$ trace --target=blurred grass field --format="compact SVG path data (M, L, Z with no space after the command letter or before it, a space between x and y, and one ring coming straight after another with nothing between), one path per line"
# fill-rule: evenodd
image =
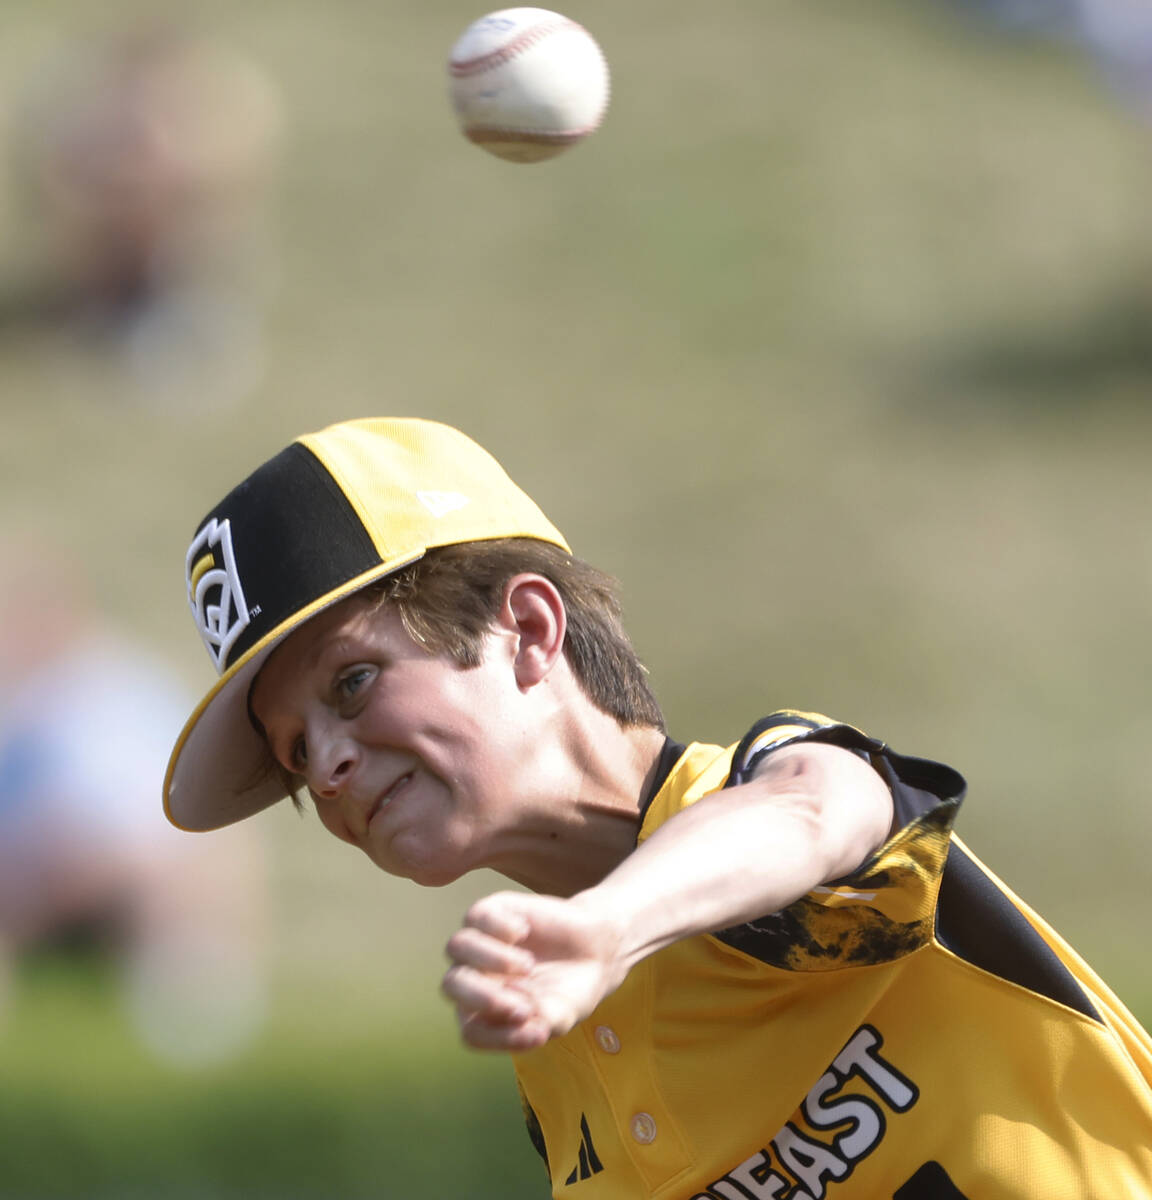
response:
M568 11L598 35L614 71L614 104L602 132L552 163L520 168L486 157L454 132L441 66L454 37L481 11L454 3L252 0L193 11L261 61L282 88L290 132L276 215L277 272L264 381L237 409L161 411L132 400L117 373L85 347L45 331L0 341L0 493L4 523L47 530L86 564L105 609L169 656L197 690L210 676L183 605L182 556L196 521L228 486L298 433L351 415L424 415L458 424L494 451L585 555L621 577L629 622L678 738L730 741L760 714L785 705L834 713L909 752L952 762L971 782L960 830L972 848L1071 939L1146 1022L1152 1021L1147 852L1152 837L1149 469L1152 429L1152 133L1117 106L1071 49L1005 39L958 17L955 6L838 0L806 5L586 0ZM506 1063L457 1052L449 1013L436 996L441 944L484 879L423 895L358 863L308 819L277 811L261 818L273 851L276 994L267 1034L242 1061L189 1076L158 1068L131 1045L101 973L37 969L22 979L0 1039L0 1121L7 1132L2 1197L541 1196L547 1188L524 1134ZM63 39L100 26L80 0L0 3L0 105ZM0 198L0 234L10 261L24 246L19 207Z

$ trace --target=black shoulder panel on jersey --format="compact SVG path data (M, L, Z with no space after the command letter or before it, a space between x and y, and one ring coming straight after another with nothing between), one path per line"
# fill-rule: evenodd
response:
M725 786L735 786L745 781L763 758L779 747L773 743L747 757L751 749L766 730L783 725L804 727L809 732L798 734L784 744L792 745L802 742L821 742L856 752L876 769L892 791L896 819L895 828L903 828L933 810L941 800L961 801L966 791L966 783L962 775L947 765L931 760L898 754L883 742L868 736L852 726L840 723L819 724L803 714L784 711L760 720L743 738L733 755L734 768Z
M750 751L757 740L769 730L783 726L792 727L801 727L810 731L819 730L820 724L807 715L788 710L781 710L757 721L745 735L735 749L732 759L733 769L726 786L734 786L743 782L766 753L770 753L774 746L767 747L749 758Z
M865 749L866 756L873 767L882 777L892 793L894 810L894 828L901 829L935 809L941 800L954 801L958 807L966 792L966 780L950 766L930 760L898 754L880 743L878 750ZM816 734L812 740L826 741L849 748L854 748L838 736L824 738Z
M936 919L936 940L948 950L984 971L1062 1004L1098 1022L1102 1019L1071 973L1013 903L960 845L952 842L939 891Z
M770 965L796 970L828 970L894 960L923 946L932 937L935 890L951 830L967 787L962 776L950 767L934 761L900 755L881 742L848 725L815 721L801 713L781 712L758 723L739 745L727 786L735 786L752 775L756 764L778 747L769 738L761 749L756 744L772 729L782 726L801 727L784 744L825 743L856 753L876 770L892 792L896 831L904 831L921 847L937 846L936 852L907 856L898 865L885 858L888 842L849 874L828 884L872 893L882 888L910 886L923 900L914 918L895 922L881 910L858 904L852 924L832 916L822 903L806 896L779 912L713 934L719 940Z

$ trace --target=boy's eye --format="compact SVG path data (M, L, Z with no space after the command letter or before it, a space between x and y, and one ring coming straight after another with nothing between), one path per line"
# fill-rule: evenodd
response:
M340 676L336 683L336 690L340 699L345 700L352 698L367 680L371 671L365 667L357 667Z

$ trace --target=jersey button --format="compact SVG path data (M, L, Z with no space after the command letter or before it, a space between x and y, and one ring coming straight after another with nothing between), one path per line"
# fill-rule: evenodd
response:
M631 1120L631 1134L637 1142L643 1144L648 1144L654 1141L657 1132L655 1119L648 1112L638 1112Z
M596 1026L594 1037L601 1050L609 1054L619 1053L621 1046L619 1038L611 1027L604 1025Z

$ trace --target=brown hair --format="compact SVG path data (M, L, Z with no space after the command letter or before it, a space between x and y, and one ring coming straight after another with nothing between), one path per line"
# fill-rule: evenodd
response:
M591 703L625 726L650 726L664 730L664 720L641 663L624 628L615 579L551 543L529 537L464 543L435 548L418 560L364 589L396 609L408 634L432 653L445 653L462 667L474 667L480 663L483 639L499 612L507 582L518 573L540 574L554 583L565 605L567 624L563 655Z

